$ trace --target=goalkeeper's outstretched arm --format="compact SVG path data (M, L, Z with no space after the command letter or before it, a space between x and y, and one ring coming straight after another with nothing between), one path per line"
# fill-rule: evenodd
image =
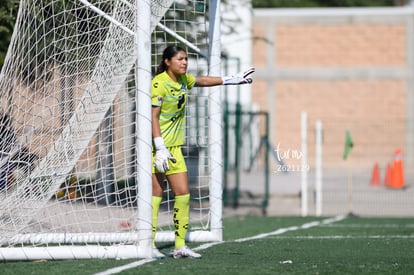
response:
M255 72L255 68L252 67L247 70L243 72L241 72L235 75L221 77L207 76L200 76L196 77L196 82L195 86L200 87L207 87L219 85L232 85L251 84L253 80L250 76L251 74Z

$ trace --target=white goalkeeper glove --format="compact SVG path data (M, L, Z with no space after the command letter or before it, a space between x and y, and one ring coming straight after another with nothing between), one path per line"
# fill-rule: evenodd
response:
M253 78L247 77L251 74L255 72L255 68L253 67L250 68L244 72L241 72L235 75L230 76L226 76L222 77L223 85L232 85L247 84L251 84L253 80L251 79Z
M169 163L168 165L168 160L170 160L174 163L176 162L175 158L172 156L168 150L165 145L162 137L158 137L154 138L154 143L156 150L156 152L153 166L158 170L158 172L164 173L170 170Z

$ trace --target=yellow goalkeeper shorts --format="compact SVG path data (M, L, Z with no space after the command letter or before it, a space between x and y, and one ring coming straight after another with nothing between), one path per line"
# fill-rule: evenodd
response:
M180 173L187 172L187 168L185 160L182 153L181 146L175 146L173 147L169 147L167 148L171 155L175 158L176 162L177 163L173 163L170 159L168 162L170 169L169 171L165 172L165 175L168 175ZM152 173L159 173L157 169L153 166L152 169ZM155 151L154 150L152 158L152 162L154 162L155 155Z

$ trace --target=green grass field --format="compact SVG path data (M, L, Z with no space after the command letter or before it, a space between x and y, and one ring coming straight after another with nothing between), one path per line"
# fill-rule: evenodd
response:
M376 218L340 217L336 218L235 216L224 219L224 242L216 244L203 244L193 243L189 244L203 255L202 260L168 258L160 260L81 260L22 262L6 262L0 264L0 274L73 274L201 274L340 274L414 274L414 219L402 218ZM160 249L167 254L172 248L171 244L161 244Z

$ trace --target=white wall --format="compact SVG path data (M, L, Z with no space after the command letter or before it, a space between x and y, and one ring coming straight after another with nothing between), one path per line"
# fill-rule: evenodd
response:
M221 8L222 24L221 36L222 48L222 52L226 54L230 57L228 71L229 75L238 73L239 69L243 71L250 67L252 63L251 56L252 46L251 33L252 15L251 0L228 0L222 2ZM228 92L228 98L230 103L235 103L238 99L238 92L240 96L239 99L242 105L246 104L250 105L251 99L251 85L244 85L242 86L227 86ZM234 28L234 32L229 33L230 29L228 26L232 26ZM236 59L240 59L240 67L238 69ZM226 60L222 60L223 64Z

